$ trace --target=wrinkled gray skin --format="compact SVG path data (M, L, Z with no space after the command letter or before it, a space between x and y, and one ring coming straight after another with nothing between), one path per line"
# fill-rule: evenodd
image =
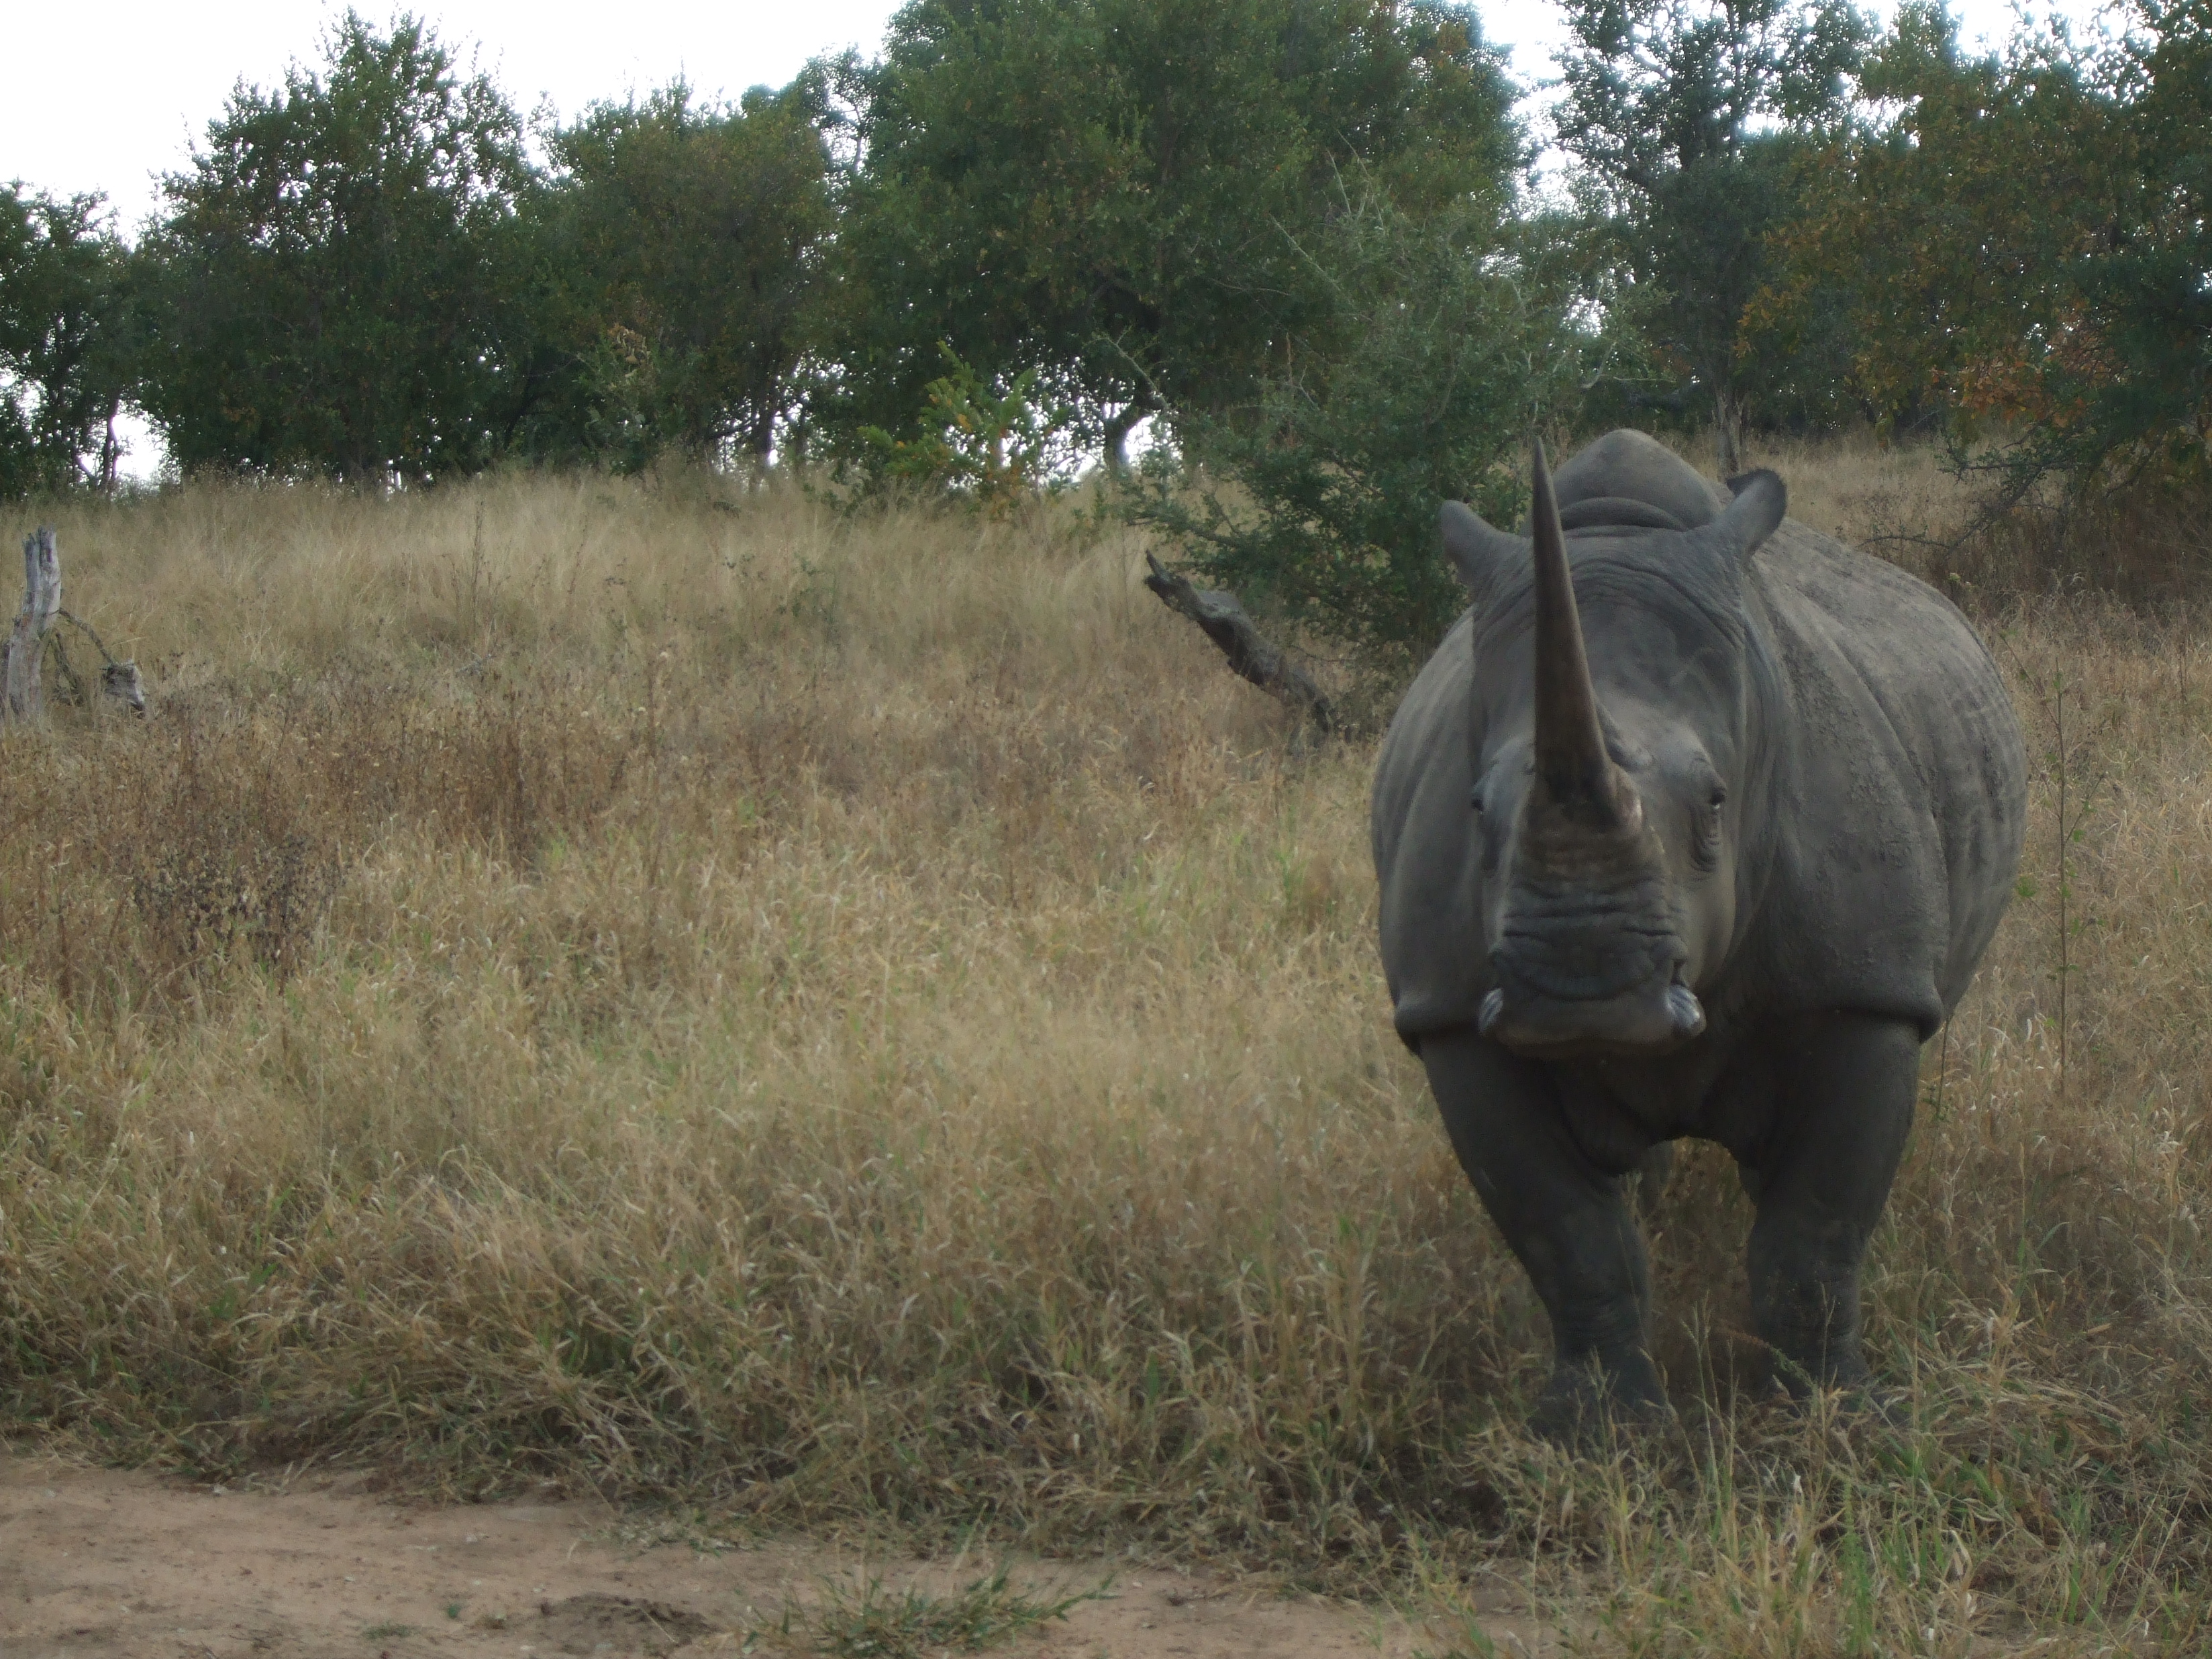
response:
M1601 1408L1663 1412L1666 1399L1648 1350L1649 1272L1624 1180L1689 1134L1727 1146L1757 1207L1748 1251L1753 1316L1787 1384L1863 1385L1858 1275L1911 1122L1919 1048L1962 996L2012 890L2025 816L2023 741L1998 671L1959 611L1925 584L1785 518L1784 484L1766 471L1735 479L1732 501L1648 437L1617 431L1581 452L1550 482L1538 451L1533 541L1497 532L1456 502L1443 508L1443 539L1474 601L1411 688L1384 740L1372 802L1382 951L1399 1034L1421 1057L1458 1158L1549 1312L1557 1361L1535 1426L1565 1433Z

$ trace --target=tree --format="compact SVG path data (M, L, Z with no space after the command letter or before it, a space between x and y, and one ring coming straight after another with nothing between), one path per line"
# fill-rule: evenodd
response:
M558 459L592 453L636 467L670 447L704 457L737 447L764 459L799 396L808 290L818 254L832 228L828 157L819 130L821 86L811 75L778 94L755 88L734 109L698 106L680 82L640 102L595 105L580 121L552 134L548 147L556 175L538 204L553 388L532 412L527 444L533 453Z
M1759 309L1787 326L1814 285L1847 286L1861 322L1853 376L1870 403L1888 419L1929 403L1948 414L1954 439L2019 488L2057 474L2080 489L2145 476L2206 475L2212 417L2212 3L2142 2L2126 14L2131 27L2110 45L2079 51L2063 33L2021 33L1999 54L1962 59L1952 21L1934 4L1907 5L1867 69L1866 88L1893 110L1884 123L1840 140L1824 160L1807 218L1783 239L1784 258Z
M1177 542L1199 574L1233 591L1257 612L1349 647L1386 684L1423 659L1467 602L1437 547L1437 514L1444 499L1465 499L1497 521L1513 522L1526 500L1519 461L1526 437L1573 404L1577 379L1606 343L1575 327L1582 278L1571 241L1532 234L1497 198L1416 217L1372 185L1346 198L1316 240L1297 251L1329 306L1297 334L1245 404L1192 419L1182 428L1187 454L1156 448L1127 512Z
M2093 243L2081 276L2084 333L2097 343L2094 352L2051 352L2045 396L2053 408L2082 410L2071 431L2052 430L2048 449L2031 464L2066 468L2079 478L2111 471L2179 477L2200 485L2212 481L2212 0L2136 0L2130 29L2103 65L2103 76L2124 115L2118 125L2126 186L2100 250Z
M1594 209L1611 223L1629 279L1647 292L1640 308L1665 363L1711 396L1723 471L1740 471L1740 440L1747 398L1766 392L1774 402L1822 402L1791 357L1760 362L1742 335L1746 308L1767 280L1767 239L1794 216L1800 161L1814 136L1842 124L1849 110L1846 78L1857 66L1869 26L1844 0L1565 0L1572 45L1560 56L1565 94L1558 119L1560 143L1582 164L1581 186ZM1825 379L1831 387L1840 377L1840 362Z
M118 454L114 426L127 390L129 307L125 251L106 222L102 198L27 195L20 181L0 191L0 500L87 480L112 488Z
M1310 314L1328 310L1297 249L1333 211L1339 172L1364 167L1413 213L1499 188L1522 158L1510 90L1468 9L1431 3L1381 7L1368 0L1227 0L1198 8L1164 0L916 0L895 17L883 58L845 70L860 161L848 181L830 315L842 377L822 406L845 430L904 425L950 348L989 381L1034 371L1042 397L1073 406L1112 460L1145 415L1220 410L1238 403Z
M151 348L144 367L143 403L181 468L216 465L319 473L352 480L426 479L481 467L500 453L525 412L530 390L515 365L523 256L514 208L532 185L518 117L487 77L459 75L452 56L425 25L403 15L384 37L350 11L329 35L322 75L294 64L275 93L240 85L187 170L163 181L169 216L146 239Z

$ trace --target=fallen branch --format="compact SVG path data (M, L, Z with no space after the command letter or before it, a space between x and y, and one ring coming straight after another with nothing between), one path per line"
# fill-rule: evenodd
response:
M1144 584L1173 610L1194 622L1223 653L1233 672L1291 707L1303 720L1325 734L1337 729L1337 716L1330 701L1287 651L1262 637L1239 601L1228 592L1197 589L1188 579L1168 571L1152 554L1146 552L1149 572Z
M101 694L123 704L141 717L147 712L143 676L134 659L114 659L95 629L64 608L57 611L57 618L82 632L104 659L99 682ZM58 678L57 690L62 701L81 708L90 702L85 685L68 659L61 633L57 629L47 635L47 645L54 660Z

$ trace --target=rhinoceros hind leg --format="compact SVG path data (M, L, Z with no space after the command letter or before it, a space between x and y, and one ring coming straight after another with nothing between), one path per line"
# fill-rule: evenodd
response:
M1838 1013L1794 1024L1777 1054L1778 1092L1771 1131L1755 1170L1757 1213L1747 1253L1753 1320L1774 1352L1776 1379L1796 1394L1816 1386L1863 1389L1870 1380L1861 1345L1859 1279L1867 1244L1887 1197L1910 1129L1917 1088L1919 1036L1909 1022Z
M1539 1432L1574 1436L1606 1414L1632 1418L1665 1414L1667 1398L1648 1348L1649 1271L1645 1249L1631 1209L1625 1176L1593 1164L1568 1132L1547 1070L1468 1032L1424 1037L1420 1053L1448 1133L1480 1199L1528 1274L1550 1319L1555 1346L1555 1371L1531 1421Z

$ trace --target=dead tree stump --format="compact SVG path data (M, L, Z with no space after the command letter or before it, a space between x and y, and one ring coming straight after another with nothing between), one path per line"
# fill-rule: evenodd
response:
M42 717L45 709L40 673L46 637L61 608L61 584L54 534L50 527L41 526L24 542L26 582L24 600L4 644L0 646L0 721L33 722Z
M45 659L52 652L58 678L53 692L62 702L82 706L91 702L88 689L70 662L55 622L66 622L86 636L104 659L100 677L100 694L143 716L147 712L143 677L134 660L113 659L94 629L62 607L58 550L52 529L42 526L25 541L26 587L23 603L7 636L0 640L0 724L35 722L45 715L47 694L43 675Z

